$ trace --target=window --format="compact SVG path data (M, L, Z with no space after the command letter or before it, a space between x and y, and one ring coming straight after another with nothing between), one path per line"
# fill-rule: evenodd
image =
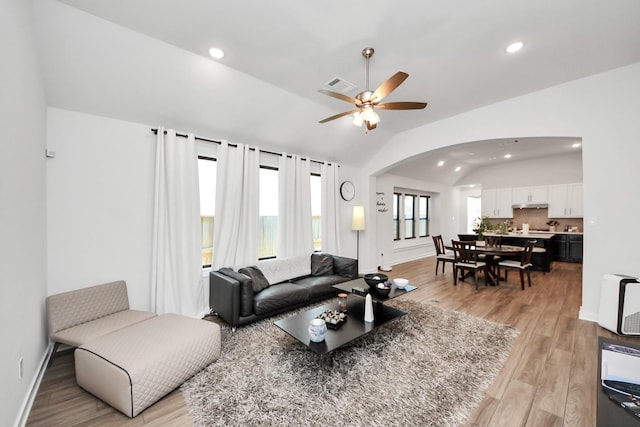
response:
M420 195L419 198L419 226L418 237L424 237L428 236L428 204L429 196Z
M476 228L475 223L478 218L481 218L481 198L476 196L467 196L467 232L476 234L473 230Z
M258 255L259 259L276 258L278 216L278 184L279 174L277 168L268 166L260 166L259 175L259 218ZM203 268L212 266L213 254L216 182L216 159L211 157L199 156L198 163L200 194L202 263ZM321 175L314 173L310 175L312 225L313 229L313 246L315 252L321 250Z
M259 259L272 258L276 257L277 226L278 220L278 169L261 166L259 173L259 230L258 255Z
M393 230L394 240L406 240L427 237L429 234L429 204L430 196L423 194L408 194L400 192L393 192ZM400 225L402 219L404 226Z
M212 265L213 253L214 229L215 205L217 164L214 158L204 157L198 157L198 164L200 199L201 233L201 245L202 267L209 267Z
M311 174L310 183L312 222L313 244L313 251L320 251L322 247L321 236L321 176L318 174Z
M401 195L398 193L394 193L393 196L393 236L394 240L400 240L399 214L399 203Z
M407 239L415 238L415 205L416 195L404 195L404 211L405 229L404 238Z

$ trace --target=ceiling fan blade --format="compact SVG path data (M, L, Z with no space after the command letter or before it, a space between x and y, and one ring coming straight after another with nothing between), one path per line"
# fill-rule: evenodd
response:
M388 102L384 103L375 105L376 108L391 110L403 110L424 109L427 105L427 103L421 102Z
M389 94L399 86L409 75L403 72L398 72L378 87L373 94L371 98L373 102L378 102Z
M358 106L362 105L361 101L360 101L355 98L350 97L339 93L327 90L321 89L319 89L318 92L325 94L332 97L352 103Z
M319 123L325 123L332 120L351 114L352 114L359 111L359 109L353 109L355 110L346 111L335 115L324 119L318 122Z

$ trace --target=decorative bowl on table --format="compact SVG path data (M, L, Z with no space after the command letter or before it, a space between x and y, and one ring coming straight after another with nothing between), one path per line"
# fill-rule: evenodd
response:
M404 289L406 285L407 286L409 281L406 279L400 278L397 278L393 279L393 281L394 285L399 289Z
M370 274L365 274L364 277L365 282L367 283L372 293L373 293L379 296L388 296L391 290L391 285L388 281L388 276L384 274L374 273Z
M388 276L384 274L376 273L371 273L369 274L365 274L363 278L364 278L365 282L370 286L375 286L379 283L384 283L388 281Z

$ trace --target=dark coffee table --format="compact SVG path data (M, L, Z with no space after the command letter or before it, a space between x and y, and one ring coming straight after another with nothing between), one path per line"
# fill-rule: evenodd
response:
M344 292L358 294L364 297L367 293L371 293L372 299L373 299L379 302L383 302L403 295L418 288L413 285L407 285L402 289L397 288L395 285L392 285L391 290L388 296L381 296L375 293L369 292L370 288L364 280L363 278L360 278L334 285L333 287Z
M318 354L326 354L368 333L386 323L407 313L401 310L378 303L374 304L374 322L364 322L364 310L365 298L357 295L348 295L347 302L347 320L338 330L328 329L324 341L318 343L310 341L308 329L310 321L325 311L338 310L338 299L332 302L275 322L274 324L287 333Z

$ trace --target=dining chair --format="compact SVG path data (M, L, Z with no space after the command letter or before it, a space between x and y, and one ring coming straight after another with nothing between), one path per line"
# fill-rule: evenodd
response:
M491 268L495 276L498 277L500 276L496 274L497 264L501 259L499 255L487 255L480 253L478 255L478 260L484 261L488 263L488 268ZM502 241L501 243L502 236L499 235L495 236L484 236L484 243L485 247L489 248L493 248L502 247Z
M501 247L502 245L502 241L501 243L502 236L498 235L496 236L484 236L485 245L488 247Z
M454 286L458 285L457 284L458 271L462 271L463 277L467 270L474 272L474 277L476 289L478 289L478 270L484 271L485 285L486 287L488 284L488 274L486 262L477 261L477 253L474 247L476 242L466 241L452 241L455 256L454 271Z
M440 262L442 262L442 272L444 275L445 268L445 263L449 262L453 264L455 262L455 258L454 254L446 252L444 243L441 235L436 235L438 236L433 236L433 240L436 251L437 260L435 273L437 277Z
M536 241L537 240L529 240L526 245L522 253L520 260L508 260L500 261L497 266L498 270L498 277L500 277L500 269L505 267L505 282L507 281L508 269L520 270L521 287L524 292L525 287L524 274L526 271L529 287L531 287L531 275L530 277L531 258Z

